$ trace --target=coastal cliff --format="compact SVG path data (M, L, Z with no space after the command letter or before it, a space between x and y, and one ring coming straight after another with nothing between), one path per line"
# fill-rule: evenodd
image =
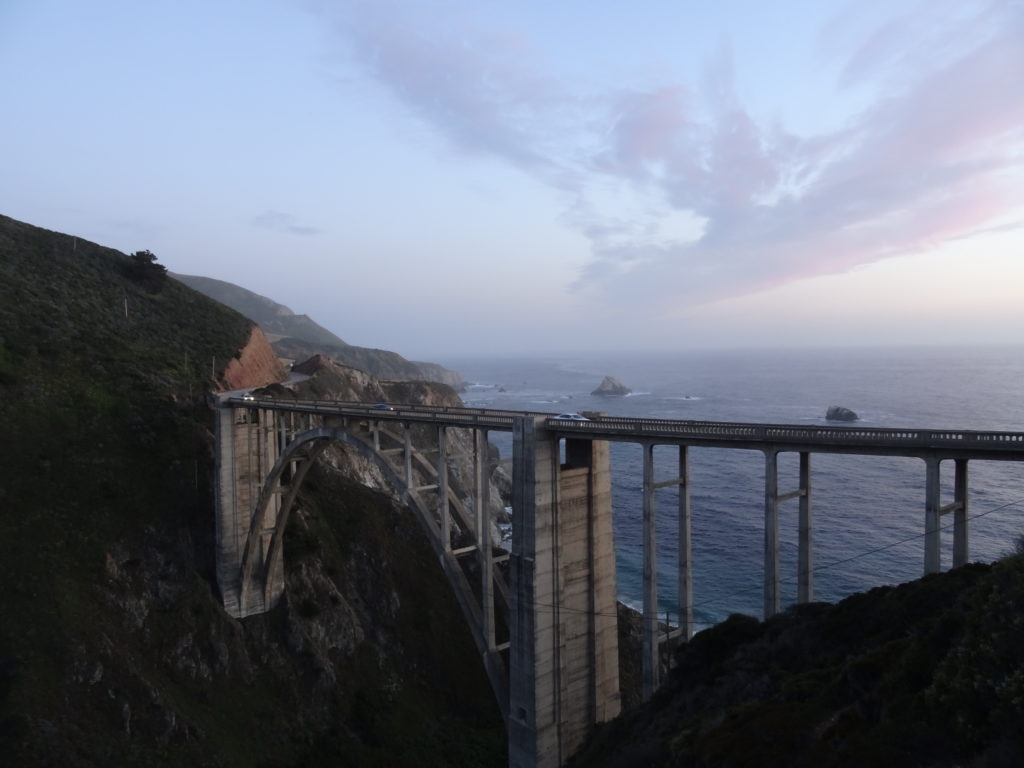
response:
M210 389L268 384L279 376L262 333L246 318L173 280L143 286L126 277L127 256L89 242L0 217L0 418L6 427L0 457L5 479L0 491L0 752L5 764L77 766L140 764L205 766L394 765L504 765L504 728L481 665L465 663L476 651L443 574L417 523L380 480L363 485L372 472L336 453L311 471L285 535L286 589L280 604L267 614L234 621L221 609L214 573L212 414L205 401ZM391 397L387 387L365 373L338 371L336 384L315 374L306 385L333 397L343 391L357 399ZM451 390L438 384L425 398L449 396Z
M268 298L228 282L205 277L175 274L175 279L249 317L264 330L277 355L285 360L298 362L319 354L324 354L345 365L362 370L380 379L436 381L447 384L457 391L463 391L464 384L458 374L435 363L411 361L392 351L351 345L318 324L306 315L294 313L291 309Z
M260 327L253 327L247 342L237 356L229 360L221 373L222 386L224 390L234 390L257 387L284 380L287 373Z

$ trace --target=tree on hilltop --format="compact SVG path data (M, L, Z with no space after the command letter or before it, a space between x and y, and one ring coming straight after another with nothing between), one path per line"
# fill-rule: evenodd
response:
M166 280L167 268L157 263L155 254L148 250L142 250L131 254L126 270L127 277L152 292L159 292Z

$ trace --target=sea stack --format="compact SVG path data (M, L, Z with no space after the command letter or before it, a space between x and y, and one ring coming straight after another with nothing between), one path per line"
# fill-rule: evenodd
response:
M591 392L592 395L601 396L623 396L631 393L633 391L624 385L614 377L610 376L605 376L599 387Z
M839 421L850 422L859 420L859 416L853 411L842 406L832 405L827 408L826 420L831 421Z

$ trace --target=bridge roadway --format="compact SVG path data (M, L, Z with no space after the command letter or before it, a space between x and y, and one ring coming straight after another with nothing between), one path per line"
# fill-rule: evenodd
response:
M442 406L394 405L392 410L377 409L371 405L356 402L230 398L232 405L323 415L351 416L386 421L408 422L512 432L516 417L545 417L545 428L562 435L621 442L669 444L755 450L895 456L948 459L966 458L971 459L1024 461L1024 432L1011 432L791 425L600 416L587 421L559 419L555 413Z
M1024 461L1024 432L815 426L628 418L598 415L586 421L561 419L554 413L441 406L392 405L385 409L355 402L226 397L222 407L307 414L311 417L340 417L343 424L356 426L390 422L405 429L406 484L411 486L410 424L437 426L440 436L447 427L470 429L484 442L488 431L513 432L516 448L525 452L516 465L522 476L512 484L517 488L539 488L543 450L531 435L546 435L542 440L566 441L562 453L563 468L570 471L583 445L597 446L610 441L641 444L643 451L643 631L642 694L647 699L658 686L660 646L664 629L659 625L655 552L656 490L672 486L678 487L678 627L671 635L684 640L691 636L693 625L690 486L688 448L699 447L757 450L765 454L764 497L764 617L769 617L780 611L779 534L779 505L786 500L799 499L798 534L798 602L813 601L813 519L811 507L810 454L820 453L915 457L925 464L924 574L941 570L941 516L953 514L953 567L968 562L968 464L969 460ZM799 485L794 491L779 492L778 453L799 453ZM678 476L656 480L653 454L655 445L678 447ZM555 502L520 491L520 499L526 499L524 511L514 507L513 536L517 535L516 523ZM953 502L941 504L940 464L948 460L955 463ZM520 720L506 709L512 743L544 740L538 725L525 738L516 735ZM527 760L511 759L513 765L548 764L539 745ZM550 764L560 765L566 755L559 746ZM541 681L544 658L533 668ZM491 573L490 558L484 559L483 573ZM530 697L513 693L513 701L526 701ZM592 497L595 513L605 504ZM556 591L548 598L557 604L561 599ZM589 714L590 723L606 719ZM557 446L551 460L558 463ZM489 648L497 652L492 636ZM616 704L607 713L614 715Z

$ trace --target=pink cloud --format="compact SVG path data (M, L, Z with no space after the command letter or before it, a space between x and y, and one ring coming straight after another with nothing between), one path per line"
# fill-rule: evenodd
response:
M576 94L538 72L526 43L509 35L482 36L464 16L442 26L430 19L430 7L351 4L347 9L345 32L360 63L417 115L461 150L497 156L572 196L567 220L592 242L592 260L581 272L576 287L588 291L614 290L618 299L700 302L748 293L797 279L839 272L979 231L1019 206L1024 142L1024 8L997 2L977 7L951 3L905 15L868 32L851 49L838 85L875 89L875 104L833 134L800 138L779 127L759 124L736 96L729 47L723 44L702 77L703 104L684 86L676 85L597 96ZM591 190L610 180L666 207L695 213L707 221L702 239L684 244L657 240L656 227L629 226L597 212L587 200Z
M659 163L674 155L690 130L686 115L688 97L681 87L664 87L648 93L631 93L620 98L614 108L616 116L612 134L610 157L611 168L626 175L636 176L645 175L649 163Z

